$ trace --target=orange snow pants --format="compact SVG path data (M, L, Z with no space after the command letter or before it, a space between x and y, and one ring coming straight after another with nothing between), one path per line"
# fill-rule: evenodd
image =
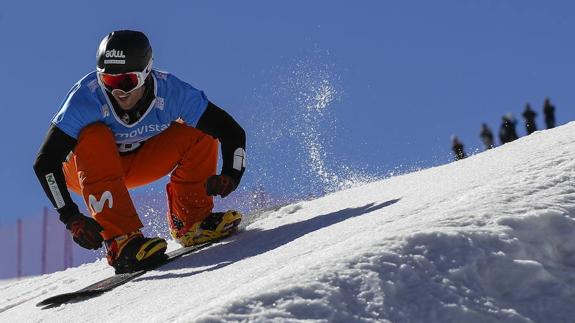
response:
M70 189L83 196L85 202L92 215L104 229L102 234L105 240L140 229L142 225L129 194L128 189L151 183L171 173L170 181L167 187L169 211L187 226L204 219L209 215L213 207L213 198L205 193L204 184L207 178L216 173L219 144L216 139L192 127L174 122L163 132L149 139L135 152L125 155L119 155L112 131L102 123L95 123L83 129L79 136L77 145L71 156L63 166L67 184Z

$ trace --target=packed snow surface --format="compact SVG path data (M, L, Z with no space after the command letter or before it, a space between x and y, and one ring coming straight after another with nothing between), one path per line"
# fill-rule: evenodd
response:
M359 186L314 200L297 203L251 217L244 231L226 241L153 271L101 296L43 310L34 305L44 298L84 287L114 273L103 260L53 274L0 284L0 322L136 322L312 321L317 322L575 322L575 122L556 129L538 132L509 144L450 164Z

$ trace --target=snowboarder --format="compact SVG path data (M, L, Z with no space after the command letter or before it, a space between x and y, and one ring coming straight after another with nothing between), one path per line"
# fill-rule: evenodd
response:
M245 169L245 131L227 112L210 102L204 93L169 73L153 69L152 48L145 34L139 31L121 30L108 34L101 42L97 52L97 69L85 76L72 87L52 121L34 164L34 170L42 186L76 243L87 249L99 249L104 242L108 263L115 268L117 273L134 271L156 263L165 257L166 241L158 237L144 237L140 230L143 227L127 189L148 184L170 174L170 180L166 188L169 208L167 218L171 234L180 244L187 246L229 235L237 228L242 216L238 211L213 212L213 196L225 197L237 188ZM84 216L72 200L68 188L81 195L92 217ZM216 173L219 145L221 144L222 168L220 174Z
M506 143L511 142L517 139L518 139L518 135L517 135L515 127L516 127L516 121L510 113L502 117L502 122L499 133L499 137L502 145Z
M455 160L460 160L466 158L466 155L464 151L464 146L462 142L455 136L452 136L452 150L454 154L455 158Z
M487 150L495 147L493 134L492 132L486 123L483 123L481 127L480 136L481 139L484 145L484 149Z
M547 129L550 129L555 127L555 106L551 104L550 99L546 98L544 102L544 106L543 110L544 112Z
M529 103L526 103L525 108L525 109L522 115L525 121L525 125L527 134L529 135L538 130L535 122L535 119L537 115L537 113L532 110Z

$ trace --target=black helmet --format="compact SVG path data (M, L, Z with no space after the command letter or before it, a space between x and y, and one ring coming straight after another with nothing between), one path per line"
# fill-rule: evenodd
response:
M128 72L143 72L147 67L151 67L152 53L152 49L148 39L144 33L138 31L126 30L113 31L105 37L101 42L97 52L97 71L101 73L116 74L120 74Z

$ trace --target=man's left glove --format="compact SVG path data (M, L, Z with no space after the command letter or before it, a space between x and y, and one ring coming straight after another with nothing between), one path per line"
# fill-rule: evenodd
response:
M97 221L90 217L85 217L81 212L67 218L66 227L70 232L75 242L83 248L97 250L102 246L103 239L100 233L103 229L101 225Z
M205 184L205 188L208 195L213 196L220 195L222 198L225 197L237 188L237 184L231 177L221 174L223 175L216 175L210 176L207 180Z

